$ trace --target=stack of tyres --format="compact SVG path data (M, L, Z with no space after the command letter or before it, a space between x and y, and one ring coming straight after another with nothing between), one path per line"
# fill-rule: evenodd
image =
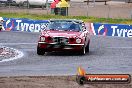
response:
M0 32L2 29L2 25L0 23Z
M2 17L0 17L0 32L2 29L3 23L4 21Z
M64 16L68 16L68 7L62 7L60 10L60 15Z
M56 8L54 9L55 15L60 15L60 8Z

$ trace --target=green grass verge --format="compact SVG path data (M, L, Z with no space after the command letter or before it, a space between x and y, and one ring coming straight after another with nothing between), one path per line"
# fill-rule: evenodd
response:
M126 24L132 24L132 19L119 19L105 18L90 17L84 16L66 16L52 15L44 15L32 14L18 13L1 13L0 11L0 16L10 18L26 18L38 20L42 20L53 19L59 19L57 18L62 19L77 19L82 20L86 22L94 22L107 23L111 23Z

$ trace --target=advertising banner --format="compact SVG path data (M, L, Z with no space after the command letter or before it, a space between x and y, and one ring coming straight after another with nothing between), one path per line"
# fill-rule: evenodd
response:
M2 18L4 19L3 28L4 26L3 30L10 31L18 31L33 32L40 32L45 29L45 28L48 23L48 21L46 20L34 20L23 18ZM95 23L86 23L86 26L88 26L87 28L91 29L90 30L90 34L91 33L94 35L112 36L125 37L132 37L132 25L118 24L111 24Z
M19 31L34 32L39 32L45 29L46 25L47 25L48 21L44 20L34 20L23 18L3 18L4 20L3 27L5 28L2 30L11 31Z
M111 36L126 37L132 37L132 25L128 25L118 24L109 24L95 23L91 23L90 30L93 35L98 35Z

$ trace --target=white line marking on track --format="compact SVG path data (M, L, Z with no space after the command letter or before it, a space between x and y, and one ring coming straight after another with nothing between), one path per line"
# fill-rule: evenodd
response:
M117 49L132 49L132 47L108 47L106 48Z
M0 43L0 45L34 45L38 43L36 43Z

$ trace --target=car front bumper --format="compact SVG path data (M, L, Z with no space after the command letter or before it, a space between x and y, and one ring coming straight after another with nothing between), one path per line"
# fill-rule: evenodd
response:
M63 44L53 43L39 42L38 43L38 47L41 48L42 48L46 51L66 51L70 50L77 51L81 50L84 45L85 44Z

